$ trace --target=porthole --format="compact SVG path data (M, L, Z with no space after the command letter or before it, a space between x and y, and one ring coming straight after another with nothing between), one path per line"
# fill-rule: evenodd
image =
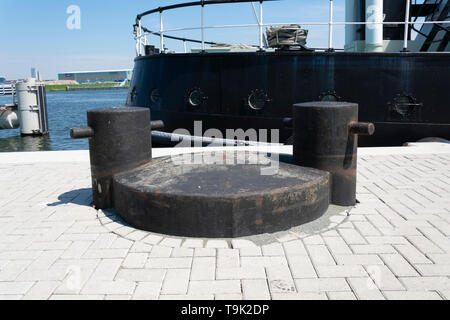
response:
M250 108L254 110L263 110L266 104L269 100L267 94L262 90L255 90L250 93L250 94L247 99L247 103Z
M390 110L388 120L393 121L421 121L422 113L423 103L419 103L416 98L409 94L403 93L397 95L392 102L388 102L389 112Z
M208 99L207 98L201 89L197 88L193 88L195 89L191 89L188 94L187 99L188 104L193 107L198 107L203 104L204 101Z
M150 93L150 102L152 103L156 103L160 99L160 95L159 90L158 88L153 88Z
M328 91L323 93L319 95L319 101L327 101L336 102L341 100L341 98L335 93L337 92L332 91Z

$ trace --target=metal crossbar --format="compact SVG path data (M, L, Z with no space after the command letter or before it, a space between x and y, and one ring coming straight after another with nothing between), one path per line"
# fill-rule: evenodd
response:
M137 42L136 46L137 56L142 55L142 46L148 44L146 35L155 35L160 37L160 52L165 53L164 38L179 40L184 42L184 48L186 53L186 42L200 43L203 52L206 44L216 44L218 43L205 41L204 32L207 29L241 28L246 27L258 27L258 41L260 50L264 49L264 40L263 27L272 26L277 26L293 24L304 25L321 25L328 26L329 30L328 37L328 51L333 51L333 27L337 25L405 25L403 51L407 51L408 47L408 41L409 29L416 24L450 24L450 20L438 21L411 21L410 16L411 0L406 0L406 6L405 21L393 22L376 21L366 22L335 22L333 18L334 8L333 0L329 0L329 22L294 22L272 23L263 23L263 2L268 1L279 1L277 0L204 0L200 1L190 2L153 9L138 15L134 27L135 38ZM205 5L239 3L246 3L251 2L257 22L256 24L243 24L223 25L205 26L204 21L205 13L204 9ZM192 6L201 6L201 27L196 27L180 28L164 29L163 18L163 11ZM159 32L152 31L146 28L142 27L141 18L154 13L159 13L160 17L160 28ZM166 35L165 33L183 31L191 31L193 30L201 30L201 40L197 40ZM255 2L259 3L259 17L257 14L254 5Z

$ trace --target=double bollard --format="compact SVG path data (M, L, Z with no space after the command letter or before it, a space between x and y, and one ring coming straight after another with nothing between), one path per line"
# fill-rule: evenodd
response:
M330 194L330 202L337 205L346 206L353 206L356 202L356 183L358 135L373 135L375 128L372 123L364 123L358 122L358 104L338 102L311 102L293 105L293 159L296 164L330 172L332 179ZM89 143L92 183L93 203L97 209L105 209L114 207L114 202L112 188L112 180L114 175L133 169L150 162L152 158L151 129L163 128L164 124L160 121L150 121L150 109L137 107L115 107L111 108L91 110L87 112L87 127L71 129L71 137L75 139L84 138L89 138Z

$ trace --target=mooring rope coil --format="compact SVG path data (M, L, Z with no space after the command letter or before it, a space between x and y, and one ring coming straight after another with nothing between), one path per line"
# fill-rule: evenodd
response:
M302 46L306 44L306 40L308 35L308 30L304 29L299 25L284 25L277 27L266 27L267 39L270 47L293 46Z

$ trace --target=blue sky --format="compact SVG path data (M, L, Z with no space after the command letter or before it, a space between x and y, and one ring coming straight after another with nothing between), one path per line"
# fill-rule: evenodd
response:
M38 67L44 79L55 79L58 72L88 70L132 68L135 55L135 44L132 34L132 25L137 14L156 7L185 1L149 0L110 1L104 0L0 0L0 24L2 32L2 39L0 47L0 75L10 79L29 77L31 67ZM328 0L282 0L278 2L264 3L264 23L324 21L328 20ZM206 25L255 23L250 3L208 6L205 10ZM206 40L234 43L257 43L257 28L241 28L239 29L215 29L206 31ZM181 9L165 13L164 22L166 28L189 27L200 26L200 12L198 7ZM327 45L328 30L326 26L306 26L310 31L308 42L310 46L323 47ZM65 12L70 5L78 5L81 11L81 30L70 30L65 26L69 15ZM345 13L345 0L335 0L335 20L343 22ZM151 29L159 29L159 17L156 15L143 18L143 25ZM335 47L344 47L344 27L337 26L335 32ZM200 31L179 31L175 35L200 38ZM169 49L182 50L182 44L172 41L166 41ZM154 45L159 43L157 38L151 37L151 41Z

